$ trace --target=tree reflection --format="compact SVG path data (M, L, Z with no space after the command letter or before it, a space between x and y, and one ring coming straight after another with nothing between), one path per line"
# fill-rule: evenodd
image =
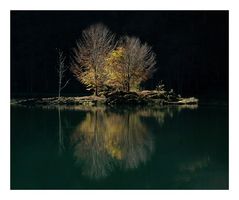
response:
M145 163L149 158L153 151L153 147L154 145L152 137L146 126L142 122L140 116L137 112L127 112L123 113L109 112L105 112L101 110L95 110L87 113L85 120L78 125L71 137L71 141L74 147L74 154L77 163L81 165L83 174L91 178L96 179L102 178L108 175L112 171L114 167L120 167L123 169L130 169L137 168L141 163Z
M189 110L193 110L198 108L198 105L178 105L176 106L168 106L162 107L164 106L145 107L139 110L138 109L138 114L143 117L149 117L153 118L161 125L163 125L165 121L165 119L169 118L173 118L173 117L175 114L180 112L185 109Z
M63 133L62 122L61 117L62 119L61 114L61 109L59 105L58 104L58 109L57 107L58 113L58 148L59 154L63 154L61 153L63 152L65 148L64 143L64 137Z
M103 118L103 112L97 111L92 111L94 112L88 113L84 121L78 125L71 138L74 145L74 155L76 159L77 163L81 163L83 174L87 176L92 177L97 179L108 175L112 168L111 158L109 154L108 155L104 145L105 143L105 133L104 135L105 130L102 118Z
M123 170L135 169L149 160L154 150L154 143L152 131L150 131L151 125L146 123L148 118L153 118L157 124L162 125L167 117L173 117L174 114L181 111L183 107L178 106L174 108L170 107L158 107L146 107L138 109L137 108L125 109L111 109L104 107L95 107L91 108L81 107L74 107L73 110L85 112L85 118L74 129L70 137L70 142L73 149L75 161L81 168L82 174L92 179L100 179L106 177L116 168ZM187 107L187 109L195 109L195 107Z

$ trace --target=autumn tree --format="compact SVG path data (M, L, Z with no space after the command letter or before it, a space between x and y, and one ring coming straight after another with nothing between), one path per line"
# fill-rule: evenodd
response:
M147 80L152 74L155 70L154 66L156 65L155 59L155 55L153 52L151 47L146 43L142 44L138 38L125 36L127 37L122 38L117 48L109 53L106 59L106 63L107 77L108 78L107 83L108 85L117 87L126 91L130 91L131 89L135 89L139 87L140 83Z
M71 69L74 74L76 78L88 87L88 89L93 89L96 95L98 96L99 89L101 89L104 84L106 77L104 70L105 62L106 55L114 49L114 39L115 37L107 27L102 24L95 24L86 29L82 33L82 37L77 41L76 46L73 51L74 52L73 57L73 64Z
M105 71L107 78L105 84L115 89L124 90L126 90L125 85L125 80L127 79L126 74L126 69L124 61L125 51L126 50L122 47L117 47L117 48L110 52L109 53L106 58L105 67Z

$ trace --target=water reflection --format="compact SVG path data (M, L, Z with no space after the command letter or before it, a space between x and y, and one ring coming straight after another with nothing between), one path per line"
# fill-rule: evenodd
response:
M126 109L122 108L88 107L73 106L69 107L56 106L56 109L49 108L49 110L35 107L26 108L20 107L11 107L11 187L18 189L26 188L33 189L116 189L224 189L228 188L228 113L226 108L210 107L202 107L194 111L179 106L175 107L142 107ZM195 107L189 107L189 109L195 109ZM58 153L59 148L60 157Z
M186 160L180 161L182 162L178 164L177 169L178 167L177 173L178 173L175 177L175 179L174 183L176 188L180 187L180 185L185 184L189 184L193 185L193 182L195 185L195 180L200 180L203 176L205 172L205 169L208 168L211 163L211 160L209 155L201 155L203 156L193 158L189 158ZM208 176L213 175L209 174L205 174ZM217 179L220 175L217 174ZM206 182L205 185L207 184Z
M107 112L100 110L95 110L87 113L85 120L79 123L71 137L71 141L74 148L74 155L77 162L81 165L83 174L90 177L90 178L97 179L107 176L115 167L119 167L123 169L130 169L137 168L141 163L145 163L149 158L153 151L154 145L152 137L147 128L142 122L139 114L132 112L114 113L116 112Z
M151 128L144 121L145 118L151 117L155 119L159 124L163 124L166 117L172 117L175 112L181 111L176 107L172 109L166 108L156 108L154 109L145 107L140 109L114 109L107 109L103 107L95 107L88 110L84 107L83 109L86 114L84 120L79 122L70 137L70 142L74 152L74 157L76 161L76 164L80 166L82 174L92 179L100 179L109 175L114 169L127 170L134 169L147 162L150 158L154 150L154 141L152 133L147 129ZM79 106L76 110L80 110ZM196 107L190 107L193 109Z
M203 168L207 167L209 165L210 161L210 157L208 155L206 156L201 157L203 158L198 158L192 161L183 163L179 165L179 170L182 172L188 172L193 173L197 171L197 170L201 170Z
M61 154L64 150L65 149L64 142L64 137L62 125L61 114L61 109L59 105L57 109L58 111L58 145L59 143L58 148L59 154Z

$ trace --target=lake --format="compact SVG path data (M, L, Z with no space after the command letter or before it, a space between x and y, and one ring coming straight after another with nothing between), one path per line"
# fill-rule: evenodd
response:
M15 106L11 106L11 189L228 189L228 106L179 106L157 107L120 107L116 108L102 107L83 107L77 106L67 107L45 108Z

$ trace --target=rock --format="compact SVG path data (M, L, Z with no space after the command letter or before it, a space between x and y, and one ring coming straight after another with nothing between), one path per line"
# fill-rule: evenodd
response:
M177 101L173 101L169 102L171 101L167 101L163 104L167 104L182 105L189 105L198 104L198 99L194 98L195 97L192 97L188 98L181 98L181 99Z
M106 97L107 97L106 102L106 104L111 105L121 105L126 104L124 105L129 105L136 104L134 105L141 104L146 104L146 101L135 92L130 92L117 91L109 93L108 93Z
M162 99L166 100L167 99L167 95L166 91L159 91L155 90L151 91L147 90L145 90L138 93L141 97L144 97L148 99Z

